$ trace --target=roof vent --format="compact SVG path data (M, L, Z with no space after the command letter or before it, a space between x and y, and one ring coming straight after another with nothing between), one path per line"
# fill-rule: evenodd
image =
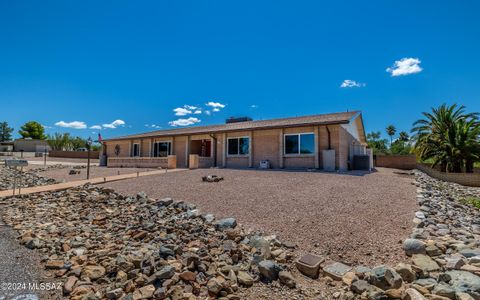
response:
M244 116L245 117L231 117L227 119L226 120L226 124L235 123L251 121L253 120L252 118Z

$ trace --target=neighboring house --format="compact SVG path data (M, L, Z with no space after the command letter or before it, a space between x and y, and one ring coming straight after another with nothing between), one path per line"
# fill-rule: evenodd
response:
M41 153L45 152L45 148L48 152L50 150L50 146L48 144L46 140L40 140L25 138L27 139L18 139L14 140L14 146L13 148L15 152L21 152L19 151L30 152Z
M5 142L0 142L0 152L5 153L12 152L13 150L14 145L13 141L3 141Z
M226 124L206 126L200 126L156 131L113 138L104 140L104 152L107 156L109 163L124 157L123 161L141 161L143 166L159 166L166 163L158 158L176 155L176 166L182 168L189 166L189 154L195 154L199 155L199 167L217 167L245 168L249 167L258 168L262 161L268 161L271 168L312 168L323 169L325 150L332 149L335 169L346 170L354 154L365 154L366 140L361 111L346 112L267 120L252 121L248 118L228 119Z

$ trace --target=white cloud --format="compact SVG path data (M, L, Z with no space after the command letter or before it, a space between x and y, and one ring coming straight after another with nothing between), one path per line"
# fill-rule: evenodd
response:
M124 126L125 124L126 123L122 120L116 119L118 120L113 121L112 123L102 124L103 127L106 128L114 129L118 127L119 126Z
M58 121L60 122L56 122L55 125L60 127L76 129L83 129L87 128L87 126L85 122L79 121L74 121L70 122Z
M91 129L101 130L103 128L99 125L94 125L89 127Z
M172 126L176 127L177 126L186 126L201 122L202 121L197 118L193 117L189 117L188 119L182 119L182 118L172 121L169 122L169 125Z
M207 115L211 115L211 112L209 110L205 110L205 114Z
M203 112L200 110L196 110L192 113L196 114L200 114Z
M176 108L172 110L174 111L176 116L184 116L192 113L192 111L188 109L180 107Z
M345 80L344 80L340 86L342 88L362 87L363 87L367 85L365 83L361 83L353 80L347 80L349 79Z
M423 69L418 65L422 62L417 58L402 58L401 60L395 61L393 67L390 67L385 70L390 73L391 73L391 76L397 76L413 74L421 72Z
M251 108L259 108L257 107L259 106L254 104L249 107Z
M214 102L210 101L211 102L206 103L206 105L212 107L212 108L216 108L221 109L219 108L223 108L227 105L222 104L218 102Z
M145 124L145 127L157 129L163 128L159 125L153 124Z
M184 109L185 108L189 110L195 110L199 107L195 106L189 105L184 105Z
M220 111L220 108L213 108L212 110L213 112L217 112Z

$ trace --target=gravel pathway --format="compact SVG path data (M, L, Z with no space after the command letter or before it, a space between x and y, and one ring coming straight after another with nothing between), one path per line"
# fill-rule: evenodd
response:
M125 194L135 194L140 191L144 191L151 197L169 197L194 203L204 212L211 212L220 217L232 216L248 227L276 234L283 240L287 240L297 244L299 253L310 252L326 255L330 258L350 264L364 264L372 266L379 263L394 264L405 257L400 244L411 232L412 216L417 208L415 200L416 190L413 184L414 176L400 175L393 170L383 169L371 174L351 173L343 174L308 172L209 169L201 169L158 176L151 176L109 183L105 185ZM222 176L226 179L216 183L203 183L200 177L211 174Z
M48 287L45 284L42 288L41 283L57 284L62 282L47 277L40 262L40 256L37 252L27 249L16 240L17 233L9 227L4 225L0 219L0 300L8 300L6 299L19 300L52 299L61 299L62 292L52 286Z

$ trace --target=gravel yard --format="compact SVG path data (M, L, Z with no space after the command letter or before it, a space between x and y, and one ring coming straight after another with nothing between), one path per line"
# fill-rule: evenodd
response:
M215 169L200 169L157 176L149 176L109 183L104 185L126 194L135 194L140 191L144 191L151 197L171 197L176 200L184 200L195 204L204 212L214 213L218 217L234 217L245 226L271 233L278 234L280 238L297 244L299 253L310 252L325 255L331 259L351 264L365 264L370 266L380 263L393 264L405 258L401 243L411 232L412 217L417 207L415 200L416 189L413 183L413 176L400 175L389 169L383 169L371 174L338 174L314 172L271 171ZM223 176L224 180L217 183L203 183L200 177L212 174Z

